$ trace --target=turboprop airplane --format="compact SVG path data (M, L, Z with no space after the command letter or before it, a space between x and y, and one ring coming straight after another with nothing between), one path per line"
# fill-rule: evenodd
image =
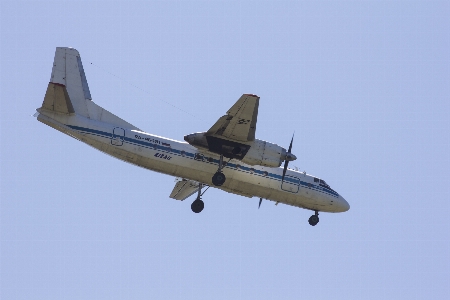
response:
M50 81L42 104L35 115L39 121L116 158L153 171L159 172L177 177L176 183L169 197L182 201L197 192L197 196L191 206L192 212L199 213L204 209L203 194L211 186L237 195L260 198L259 208L263 199L315 211L308 221L314 227L319 221L318 212L346 212L350 207L346 200L335 191L323 180L309 174L288 169L288 163L297 158L292 152L293 136L288 150L275 144L260 140L255 138L259 99L256 95L244 94L238 100L208 131L190 134L184 137L185 143L148 133L116 116L93 102L91 96L79 53L76 49L57 46Z

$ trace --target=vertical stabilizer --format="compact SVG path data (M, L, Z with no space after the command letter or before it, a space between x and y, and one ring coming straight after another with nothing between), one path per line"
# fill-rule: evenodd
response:
M125 128L139 129L99 106L93 102L79 53L76 49L67 47L57 47L55 54L50 81L48 85L45 97L42 106L38 111L43 112L44 110L53 113L64 114L70 116L76 114L90 119L112 124Z
M88 117L88 111L86 102L91 100L90 92L79 53L76 49L65 47L57 47L56 49L52 71L50 80L44 100L42 108L54 111L60 113L70 114L75 112L83 116Z

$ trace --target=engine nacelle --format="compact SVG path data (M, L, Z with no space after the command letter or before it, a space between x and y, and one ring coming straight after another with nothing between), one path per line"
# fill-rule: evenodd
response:
M283 161L291 161L297 158L291 153L287 153L286 149L275 144L256 139L251 142L241 143L233 141L205 135L205 132L189 134L184 137L185 141L192 145L217 154L221 154L228 158L231 158L239 160L248 165L259 165L269 167L280 167Z
M250 148L247 153L242 160L242 162L251 165L259 165L269 167L280 167L282 163L286 157L286 149L280 146L261 140L255 139L252 143Z

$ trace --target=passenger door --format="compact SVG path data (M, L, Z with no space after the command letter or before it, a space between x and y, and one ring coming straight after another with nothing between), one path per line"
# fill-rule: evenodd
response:
M122 146L123 144L124 139L125 135L125 131L124 129L119 127L115 127L113 130L113 133L111 139L111 144L117 146Z
M294 193L298 193L300 184L300 179L294 176L292 176L286 175L282 184L281 185L281 189L288 192Z

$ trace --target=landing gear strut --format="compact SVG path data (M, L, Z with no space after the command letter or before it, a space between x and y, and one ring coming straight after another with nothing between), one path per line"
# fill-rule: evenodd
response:
M226 177L225 176L222 172L223 166L223 155L220 155L219 166L218 171L213 175L212 179L212 183L216 186L221 186L226 181Z
M317 225L319 221L319 217L318 216L319 214L317 210L316 210L314 215L311 216L308 221L311 226L313 226Z
M204 208L204 203L201 199L201 193L202 185L200 182L198 190L198 195L196 199L196 201L195 199L191 205L191 208L194 213L200 213Z

